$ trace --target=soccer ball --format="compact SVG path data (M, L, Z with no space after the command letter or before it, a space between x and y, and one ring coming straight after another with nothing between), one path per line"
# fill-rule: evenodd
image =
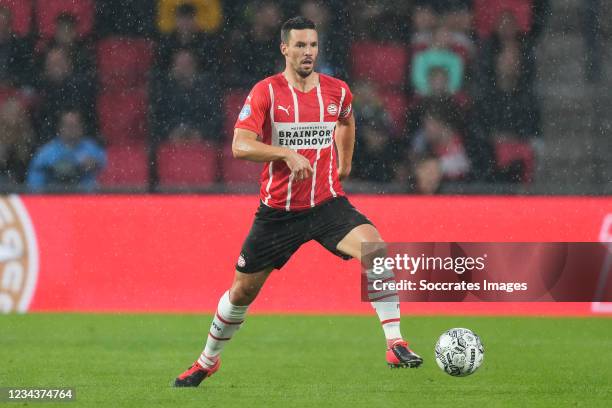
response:
M465 328L453 328L443 333L439 338L435 347L435 353L436 361L439 367L448 374L452 376L467 376L473 373L479 368L483 361L484 355L484 348L478 335Z

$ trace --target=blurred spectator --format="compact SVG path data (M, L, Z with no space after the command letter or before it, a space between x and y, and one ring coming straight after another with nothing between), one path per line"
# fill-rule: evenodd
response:
M54 48L63 48L71 58L75 73L79 75L84 75L92 80L95 76L94 66L94 56L91 47L85 40L79 39L79 35L77 31L77 21L75 16L69 13L61 13L56 20L55 31L53 36L47 44L41 44L39 52L44 56L47 50Z
M103 149L99 147L93 139L85 137L82 117L78 111L74 110L61 111L56 137L51 141L41 147L36 153L30 164L27 179L28 186L31 191L40 192L46 189L61 188L72 188L80 190L91 191L96 187L96 177L106 164L106 155Z
M417 163L414 170L415 186L416 192L424 194L433 194L437 192L441 185L443 177L444 178L441 166L439 160L430 156L428 157L424 157L421 161Z
M188 4L182 4L176 8L176 22L174 30L170 33L161 37L158 47L158 57L157 66L164 74L170 65L173 54L180 49L185 49L190 51L197 57L199 66L203 70L211 72L216 71L219 66L219 46L218 39L211 34L207 34L199 28L196 19L196 11L195 6Z
M354 85L353 89L355 97L353 102L354 112L358 134L356 141L354 162L359 164L354 167L352 176L360 180L378 182L390 182L394 177L394 170L393 166L397 158L397 144L393 139L393 131L391 119L382 100L377 94L374 86L368 82L361 82Z
M414 47L428 47L432 43L433 34L439 23L439 16L431 3L427 1L418 1L414 8L412 16L412 26L413 34L411 40Z
M271 75L281 69L281 55L279 51L280 37L280 32L279 28L283 17L277 3L270 1L252 1L247 5L246 10L249 15L247 22L248 27L238 27L231 35L229 54L231 60L226 62L227 67L226 78L230 87L249 88L260 79Z
M472 0L417 0L412 14L413 34L411 40L414 48L418 51L431 46L436 29L442 26L450 33L450 42L455 51L460 53L466 60L470 57L474 50L474 45L471 38L472 34Z
M425 113L434 109L438 109L439 106L444 106L444 110L445 116L452 126L455 129L461 134L465 134L466 130L466 118L469 111L469 106L461 94L451 95L447 92L444 83L445 71L437 67L433 72L440 71L435 75L440 77L440 79L435 80L434 91L430 96L424 97L416 97L408 112L408 123L406 128L406 132L410 138L423 127Z
M333 14L326 2L319 0L309 0L301 4L300 11L301 15L312 20L316 24L319 44L319 53L317 59L317 71L326 74L334 76L345 76L346 45L339 41L332 22Z
M531 84L535 75L535 67L533 55L533 49L529 43L527 35L521 31L516 17L512 11L508 10L500 14L494 31L490 37L483 42L480 57L480 89L492 86L496 76L496 66L497 57L506 50L510 52L517 53L520 59L521 79Z
M78 107L83 111L86 127L89 134L94 134L94 91L92 82L85 75L75 72L74 65L66 49L59 47L55 47L50 49L44 57L43 70L39 78L37 87L41 97L41 105L37 117L37 123L39 138L44 141L49 140L57 128L57 113L64 109Z
M493 137L513 138L525 140L539 135L539 115L532 90L521 81L521 60L519 52L513 48L507 48L498 55L495 62L495 78L492 86L487 89L483 99L479 103L481 111L480 117L485 127Z
M497 57L495 61L495 78L491 86L485 90L484 96L477 102L476 109L477 129L498 151L501 144L511 142L529 142L540 134L540 126L539 109L535 100L532 90L521 81L521 75L524 75L521 69L521 57L517 48L505 48ZM513 170L501 169L506 174L503 179L516 181L520 178L523 170L515 167Z
M431 70L428 78L430 93L427 99L443 101L454 111L458 120L465 115L471 104L471 97L464 91L460 91L452 93L449 82L448 73L444 68L436 67ZM418 101L418 94L415 100Z
M219 82L216 75L199 70L197 59L192 53L186 50L179 50L173 55L170 70L167 75L155 83L153 92L152 105L155 132L158 140L171 139L183 139L202 138L216 142L221 136L221 96Z
M31 84L32 79L32 46L30 40L23 38L18 38L12 31L12 18L11 11L7 8L0 6L0 82L6 82L14 86L18 87Z
M535 78L535 46L544 29L548 15L550 15L550 0L501 0L494 2L487 0L474 0L475 6L475 26L481 41L479 76L480 80L478 88L490 86L485 82L490 82L494 77L496 56L506 48L511 47L520 51L523 74L522 79L531 85Z
M417 190L422 193L429 194L435 193L439 188L442 182L446 180L459 180L465 178L470 170L470 164L464 148L462 137L454 126L452 118L444 104L440 103L429 105L423 116L422 124L412 139L408 154L409 162L414 166L412 170L415 178Z
M26 111L15 98L10 98L0 106L0 180L4 183L24 183L27 166L34 142L34 134L30 120Z
M459 55L451 49L452 44L451 33L445 26L440 26L434 33L433 40L430 47L423 51L416 53L412 62L412 84L416 92L421 95L431 95L432 91L431 86L431 70L435 68L441 68L446 71L448 88L448 91L451 95L457 92L463 87L464 67L464 63Z
M215 33L220 29L223 22L223 9L221 0L158 0L158 14L157 18L159 31L163 33L170 33L178 24L178 15L177 10L184 5L189 5L194 11L196 30L208 33Z
M451 94L451 88L450 88L448 71L442 67L435 67L430 70L428 76L428 81L429 95L436 97L442 97Z

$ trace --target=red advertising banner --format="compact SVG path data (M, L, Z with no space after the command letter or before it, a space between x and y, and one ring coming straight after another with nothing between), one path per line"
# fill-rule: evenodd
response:
M213 312L221 293L230 286L242 242L250 227L258 202L256 196L201 195L194 196L13 196L0 198L0 272L0 311L157 312ZM612 198L485 197L351 196L351 202L375 223L386 240L398 242L584 242L612 241ZM360 265L355 261L344 262L313 242L304 246L281 271L274 271L251 310L255 312L274 313L371 313L371 306L360 299ZM402 306L405 313L433 314L440 313L584 315L612 311L608 303L407 303Z

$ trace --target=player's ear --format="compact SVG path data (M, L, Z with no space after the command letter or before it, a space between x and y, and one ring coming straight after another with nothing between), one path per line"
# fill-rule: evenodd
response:
M280 44L280 48L282 55L287 56L287 52L288 46L283 40Z

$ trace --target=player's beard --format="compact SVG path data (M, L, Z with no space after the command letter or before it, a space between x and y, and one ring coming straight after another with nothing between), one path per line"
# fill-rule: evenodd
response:
M307 69L302 68L301 62L295 69L296 73L302 78L306 78L310 75L311 75L314 70L314 60L309 68Z
M299 76L303 78L307 78L313 71L313 69L306 70L299 68L296 71L296 72Z

